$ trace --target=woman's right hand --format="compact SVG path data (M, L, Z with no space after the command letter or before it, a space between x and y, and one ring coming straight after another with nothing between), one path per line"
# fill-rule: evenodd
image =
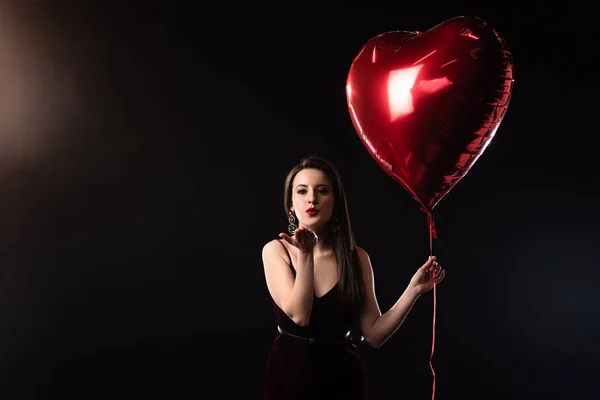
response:
M297 248L302 252L307 253L312 253L313 250L318 241L318 237L315 232L303 227L299 227L299 228L295 230L294 235L290 237L290 236L285 233L280 233L279 236L285 240L291 245Z

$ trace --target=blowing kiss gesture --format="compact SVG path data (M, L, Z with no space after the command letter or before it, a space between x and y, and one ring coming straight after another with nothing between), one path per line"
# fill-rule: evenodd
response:
M294 247L298 248L301 252L306 253L311 253L314 247L318 241L318 237L316 233L309 229L302 227L300 227L294 231L294 235L290 237L290 236L284 233L280 233L279 236L281 237Z

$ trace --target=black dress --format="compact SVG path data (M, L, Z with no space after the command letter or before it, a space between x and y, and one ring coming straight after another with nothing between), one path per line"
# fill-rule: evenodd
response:
M298 326L272 301L277 323L283 332L278 332L272 345L267 365L264 400L343 400L368 400L368 393L365 369L360 349L352 341L352 337L343 340L358 315L355 308L343 302L337 285L321 297L314 297L310 321L307 327ZM286 333L306 338L322 339L323 343L313 343L287 335ZM337 343L327 343L327 339L334 339Z

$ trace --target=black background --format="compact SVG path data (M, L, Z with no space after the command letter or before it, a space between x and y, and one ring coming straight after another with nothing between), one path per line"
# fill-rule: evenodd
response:
M589 398L597 394L600 322L597 314L598 246L597 90L596 29L591 10L488 3L473 8L459 3L372 3L365 5L283 4L270 8L149 2L67 2L49 1L3 3L0 10L0 390L2 399L90 398L261 398L268 351L276 328L261 262L261 247L287 227L282 200L284 174L305 154L319 154L333 161L343 176L357 242L370 253L381 311L392 306L429 253L426 216L408 194L376 165L356 135L348 114L344 88L350 61L369 38L387 30L426 30L451 17L474 14L488 21L507 42L515 61L515 83L512 102L494 140L471 171L436 208L437 255L448 275L438 289L435 353L436 399L506 399ZM424 399L431 396L432 377L428 362L432 341L433 298L431 293L420 298L402 327L381 349L364 348L373 399Z

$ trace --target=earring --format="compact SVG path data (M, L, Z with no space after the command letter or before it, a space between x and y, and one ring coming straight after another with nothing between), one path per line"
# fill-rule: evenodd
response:
M288 219L289 224L288 227L288 232L293 236L297 227L295 224L296 224L296 220L292 211L290 209Z
M335 233L339 231L338 219L337 216L334 216L330 225L330 229L332 233Z

